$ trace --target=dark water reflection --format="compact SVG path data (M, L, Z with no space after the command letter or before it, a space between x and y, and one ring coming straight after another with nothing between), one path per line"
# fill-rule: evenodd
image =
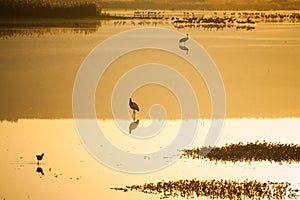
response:
M93 19L85 20L81 19L65 20L47 20L43 19L41 20L33 19L28 20L0 20L0 38L6 39L18 36L32 36L37 37L49 34L65 33L82 34L88 34L95 33L102 25L102 21Z
M300 144L288 144L274 143L260 142L256 141L255 143L248 143L244 144L241 142L237 144L232 144L219 147L200 147L192 149L186 149L182 151L183 153L181 157L189 158L198 159L206 158L212 161L220 161L227 162L225 161L235 162L240 161L240 162L263 161L277 162L278 163L285 162L289 163L294 162L300 162Z
M133 130L137 128L139 124L139 121L141 120L135 120L137 121L132 121L129 125L129 134L131 134Z
M164 182L164 181L159 182L155 183L146 183L143 185L135 185L127 186L124 188L110 188L112 189L126 192L129 191L137 191L149 194L156 194L161 196L161 198L184 197L184 198L207 197L213 199L278 199L295 198L299 197L299 190L297 189L290 188L291 183L285 182L261 182L254 180L237 181L233 180L198 180L194 179L192 180L181 180Z

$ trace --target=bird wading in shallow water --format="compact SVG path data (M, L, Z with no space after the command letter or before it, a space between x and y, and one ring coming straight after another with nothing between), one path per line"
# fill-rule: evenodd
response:
M134 102L133 102L131 98L129 100L129 105L130 107L133 111L132 117L135 122L135 117L136 111L139 111L139 109L138 105Z
M40 154L42 155L36 155L36 157L38 161L38 163L37 163L39 166L39 162L43 159L44 153Z
M179 43L184 43L185 46L185 42L189 39L189 35L187 34L186 33L187 37L181 38L179 41Z

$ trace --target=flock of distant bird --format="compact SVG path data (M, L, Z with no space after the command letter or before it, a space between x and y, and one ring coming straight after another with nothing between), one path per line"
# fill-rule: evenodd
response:
M196 28L201 27L208 30L216 29L217 30L222 29L226 27L230 28L243 29L250 30L255 29L255 24L258 22L269 23L284 22L291 23L295 23L300 21L300 13L295 12L287 14L288 13L282 13L274 12L276 13L253 12L224 12L223 15L219 12L196 14L192 12L183 12L183 18L172 16L174 17L166 16L165 17L164 12L153 12L135 11L133 16L129 17L120 17L120 20L113 21L115 25L123 25L127 23L126 19L131 19L131 25L149 25L151 24L155 26L163 22L168 23L168 20L170 20L174 27L178 29L185 28ZM135 22L134 20L140 20L139 22Z

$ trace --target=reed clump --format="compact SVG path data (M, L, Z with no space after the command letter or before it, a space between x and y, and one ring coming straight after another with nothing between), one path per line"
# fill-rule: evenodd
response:
M0 18L82 18L101 17L105 16L101 12L100 6L93 2L74 2L70 1L66 3L66 2L43 0L0 0Z
M181 157L185 158L200 159L208 159L212 161L223 161L238 162L267 161L279 163L285 162L289 163L296 162L300 162L300 144L293 144L269 143L264 141L262 142L257 141L255 142L249 142L245 144L241 142L236 144L227 144L221 147L210 147L212 146L199 147L192 149L186 149L182 150Z

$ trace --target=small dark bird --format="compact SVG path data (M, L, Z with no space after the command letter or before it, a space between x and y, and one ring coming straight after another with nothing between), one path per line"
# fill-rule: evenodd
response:
M185 43L189 38L187 33L187 37L181 38L179 41L179 43Z
M138 105L134 102L133 102L131 98L130 97L129 101L129 105L132 110L133 110L133 114L132 115L134 121L135 119L135 112L140 110L139 109Z
M138 106L135 102L134 103L130 97L129 104L130 108L135 111L135 110L138 111L139 111L139 107Z
M37 165L38 163L39 165L39 161L41 161L43 159L44 153L40 154L42 155L36 155L36 157L38 161Z

